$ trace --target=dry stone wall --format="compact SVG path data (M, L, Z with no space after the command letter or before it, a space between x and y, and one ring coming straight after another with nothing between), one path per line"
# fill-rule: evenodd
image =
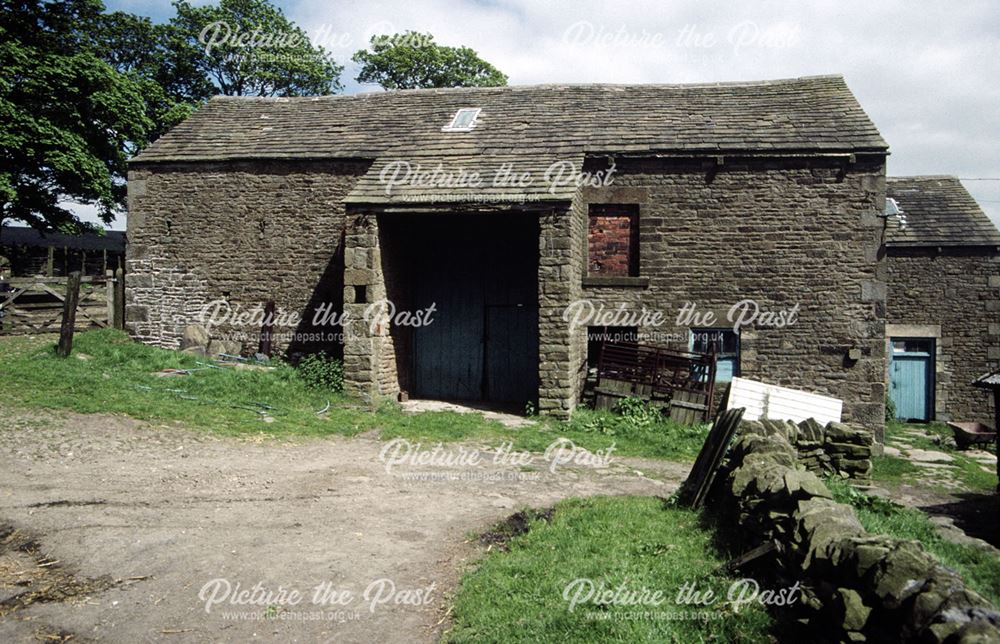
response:
M725 476L715 490L722 516L728 517L751 547L773 540L779 545L767 568L781 583L798 581L802 592L797 619L819 641L864 642L991 642L1000 640L1000 613L985 599L967 588L957 574L939 564L919 543L867 534L850 506L836 502L819 476L801 466L799 453L782 432L763 424L744 423L728 460Z
M796 449L797 463L809 471L821 476L835 475L852 479L868 479L871 473L874 438L871 431L861 426L832 422L824 426L812 419L799 422L764 419L758 421L744 421L740 430L745 435L766 437L773 435L779 436Z

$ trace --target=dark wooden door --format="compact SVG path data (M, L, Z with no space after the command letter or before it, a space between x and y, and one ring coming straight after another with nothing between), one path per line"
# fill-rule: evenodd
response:
M436 309L432 324L414 330L414 380L416 397L451 400L480 400L482 395L483 351L483 298L480 279L475 271L463 270L461 260L468 261L463 252L439 257L435 267L422 271L416 281L416 294L420 309L433 303Z
M537 399L538 345L537 273L538 225L535 218L498 216L441 217L430 223L421 236L423 261L415 262L414 293L418 306L426 306L433 302L437 309L433 324L414 330L414 392L417 397L458 400L483 400L521 405Z
M537 395L538 317L537 306L526 304L491 306L487 307L485 353L486 400L513 403L521 406L530 401L534 402Z

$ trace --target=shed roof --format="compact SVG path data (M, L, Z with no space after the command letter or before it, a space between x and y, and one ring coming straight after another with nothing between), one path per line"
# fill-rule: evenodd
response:
M207 161L245 159L310 159L399 157L409 155L444 156L546 156L612 153L714 154L748 152L886 152L887 145L840 75L769 81L686 85L548 85L515 87L431 89L303 98L216 97L142 152L132 162ZM464 107L482 108L475 128L468 132L442 132L457 110Z
M1000 246L1000 232L957 178L952 176L887 177L887 197L894 198L905 215L906 227L901 229L897 221L890 224L887 235L887 245L891 247L948 246Z
M974 386L990 389L1000 389L1000 370L995 370L982 375L975 379L971 384Z
M122 253L125 251L126 240L124 231L107 231L103 234L89 233L74 235L56 232L43 232L33 228L24 226L3 226L0 232L0 246L13 246L69 248L79 250L105 250Z

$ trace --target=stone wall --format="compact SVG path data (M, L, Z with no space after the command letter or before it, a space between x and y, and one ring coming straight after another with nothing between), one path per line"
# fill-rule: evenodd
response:
M570 328L564 317L566 308L581 297L586 258L587 209L580 199L576 199L569 209L553 211L543 215L540 221L539 288L539 412L555 416L568 416L579 401L583 383L587 341L585 328Z
M774 540L779 548L757 567L771 575L770 581L780 585L798 582L802 593L793 617L806 626L811 637L823 641L852 641L937 642L996 641L1000 636L1000 614L987 600L967 588L957 574L941 565L916 542L871 535L864 530L851 507L834 501L829 490L817 476L798 465L796 450L778 431L761 431L762 426L742 425L741 434L730 455L724 478L714 491L721 520L733 523L719 529L737 530L749 548Z
M884 310L885 287L877 260L884 187L884 158L860 157L852 163L845 159L726 160L720 167L693 160L618 160L616 177L610 187L582 190L569 207L539 212L539 411L567 416L579 400L585 373L586 327L571 327L564 317L567 305L585 298L606 306L663 312L667 324L642 326L652 342L685 346L691 326L730 326L726 312L739 301L753 298L763 311L798 310L795 324L778 329L751 322L741 330L741 375L843 398L846 418L879 429L882 425L885 375ZM360 162L261 162L134 166L130 174L130 196L127 323L135 338L161 346L177 347L185 326L196 321L204 305L219 298L248 309L274 298L280 310L302 313L308 321L319 304L357 308L390 294L394 280L384 273L376 214L348 221L343 200L367 165ZM639 209L639 276L603 276L618 283L588 282L588 212L591 204L632 205ZM406 343L390 329L358 330L366 335L344 353L348 379L355 388L389 396L401 386L395 359ZM339 327L314 328L305 322L296 330L317 341L312 347L338 348ZM248 338L244 347L253 351L260 325L245 324L211 330ZM675 321L680 306L691 302L698 313L713 312L720 322ZM278 351L292 344L279 328Z
M293 328L276 329L276 348L319 347L337 350L339 327L312 327L312 311L324 302L341 309L343 274L344 198L367 165L359 163L306 162L234 163L134 166L129 173L129 196L126 323L131 335L144 342L177 349L185 326L197 322L205 304L221 299L245 312L273 298L280 311L301 313L306 322ZM260 324L224 324L212 332L242 341L247 350L255 351ZM292 333L301 333L293 343Z
M582 296L610 310L623 305L629 311L661 311L663 323L639 325L647 341L686 348L691 327L732 327L727 315L733 305L750 298L763 310L788 311L798 305L796 323L779 329L753 322L741 330L740 375L770 383L843 398L845 420L862 423L878 432L884 424L885 368L885 278L879 259L885 190L884 157L858 157L854 164L844 159L817 160L779 159L749 161L726 158L723 165L714 167L699 161L618 161L616 178L610 187L584 189L585 203L636 203L639 207L639 279L611 286L590 280ZM689 302L698 314L713 313L718 321L710 325L694 318L677 322L679 309Z
M801 422L762 419L758 421L744 421L741 427L741 433L762 436L778 435L796 449L797 464L809 471L820 476L838 476L851 479L868 479L871 473L874 438L870 431L861 426L832 422L824 426L812 419Z
M933 337L937 345L934 408L937 420L979 421L992 425L994 421L992 396L989 392L970 386L971 381L986 372L1000 367L1000 256L989 249L911 249L891 248L886 259L889 289L887 303L887 336Z

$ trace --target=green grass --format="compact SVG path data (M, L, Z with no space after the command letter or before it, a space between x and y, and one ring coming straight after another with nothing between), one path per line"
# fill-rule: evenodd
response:
M746 606L736 614L724 598L733 579L712 574L727 558L715 548L711 532L701 527L698 514L689 510L666 507L661 499L645 497L570 499L556 505L550 522L534 519L528 532L512 539L508 552L494 550L463 578L453 604L454 627L444 638L450 642L655 642L766 641L773 621L759 605ZM633 606L580 604L571 612L563 590L576 579L587 579L613 590L624 584L627 591L661 590L666 599L660 606ZM711 589L723 599L705 608L675 604L675 598L683 583L695 582L699 590ZM721 619L620 619L632 612L676 616L686 610L717 615Z
M869 533L889 535L895 538L918 541L943 564L959 573L970 587L1000 607L1000 559L995 550L978 546L953 543L944 539L926 514L917 509L907 508L881 498L864 495L839 479L831 479L826 481L836 500L853 506L860 521Z
M277 435L286 434L313 435L331 433L351 435L369 428L367 415L347 406L343 397L313 390L300 381L291 366L280 365L273 371L221 369L204 369L189 376L164 378L155 374L164 369L198 369L204 367L205 358L150 347L133 342L122 333L111 329L76 334L72 355L64 360L57 356L50 338L4 338L0 343L0 393L5 403L31 408L63 409L83 413L119 413L145 420L176 421L225 433L252 433L262 431ZM259 402L275 408L267 412L275 421L267 424L257 412ZM336 403L325 418L315 414L331 399Z
M951 429L942 423L914 424L893 422L886 425L886 442L891 445L895 439L903 439L916 448L944 452L954 459L949 470L953 478L966 490L979 493L993 493L998 485L995 471L985 471L982 464L966 455L955 447ZM913 481L918 475L927 474L925 470L900 457L883 456L873 459L873 479L880 482L896 484ZM950 492L947 488L929 483L927 484L943 492ZM979 446L988 451L995 451L991 446ZM923 436L906 432L916 430Z
M560 436L592 451L603 450L615 444L613 455L641 456L693 461L707 434L707 427L686 427L664 420L651 424L635 424L614 413L582 410L569 422L543 419L534 427L511 429L472 413L432 412L413 415L403 413L394 403L372 405L350 397L309 388L292 367L279 363L273 371L223 369L204 369L206 359L132 342L125 334L111 329L77 333L72 356L62 360L55 355L53 338L0 337L0 396L5 404L19 407L124 414L143 420L174 422L227 434L259 434L279 436L353 435L375 429L384 440L399 437L421 442L477 441L494 446L510 441L517 450L542 451ZM155 374L164 369L202 369L189 376L163 378ZM320 416L315 413L331 401L330 411ZM270 406L265 417L258 413L261 404Z
M908 460L904 458L892 456L880 456L872 458L873 464L872 478L877 481L898 484L902 483L907 480L912 480L913 476L921 472L921 469Z

